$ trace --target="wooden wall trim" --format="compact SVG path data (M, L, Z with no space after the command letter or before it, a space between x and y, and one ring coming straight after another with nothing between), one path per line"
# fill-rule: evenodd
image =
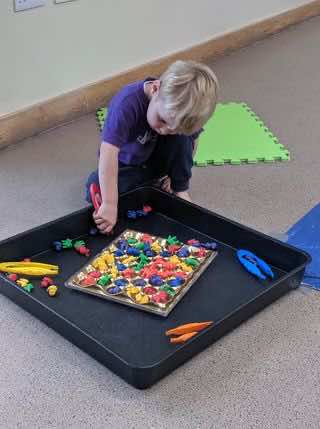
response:
M0 149L23 139L70 121L85 114L93 112L97 108L106 104L116 91L126 84L139 79L148 75L159 76L170 63L178 59L192 59L197 61L208 62L231 51L241 48L282 30L291 25L299 23L309 18L320 15L320 0L315 0L307 4L272 17L246 26L236 31L231 32L184 50L132 69L115 76L48 100L19 111L0 117Z

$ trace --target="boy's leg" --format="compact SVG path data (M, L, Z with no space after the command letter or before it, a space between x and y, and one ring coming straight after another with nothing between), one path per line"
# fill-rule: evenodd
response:
M146 167L136 167L119 165L118 176L118 192L121 194L133 189L142 185L148 181L148 173ZM90 174L87 180L86 184L85 193L86 193L85 198L87 202L91 203L90 191L89 190L92 183L99 185L99 180L98 169Z
M192 176L193 156L193 142L190 137L182 135L169 135L167 136L161 136L157 145L148 163L148 169L152 171L152 175L159 178L168 175L171 180L171 188L175 193L189 190L189 182Z

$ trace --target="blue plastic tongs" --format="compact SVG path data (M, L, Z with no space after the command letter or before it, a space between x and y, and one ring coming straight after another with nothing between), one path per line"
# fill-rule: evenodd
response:
M237 256L240 262L247 271L261 280L265 280L268 276L273 279L274 278L274 274L270 267L266 262L259 258L253 253L247 250L239 249L237 252Z

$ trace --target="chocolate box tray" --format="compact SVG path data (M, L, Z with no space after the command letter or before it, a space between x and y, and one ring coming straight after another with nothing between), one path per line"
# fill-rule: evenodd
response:
M169 373L278 298L300 285L306 265L310 260L309 255L291 246L188 202L151 187L143 187L122 195L119 199L119 220L113 236L107 237L102 235L92 236L88 234L93 209L89 207L0 242L0 261L20 260L27 257L35 261L60 265L60 272L54 281L59 287L59 296L49 297L46 291L38 287L40 280L32 280L35 286L33 292L29 293L0 273L0 292L96 359L136 388L147 388ZM93 255L97 254L128 228L163 237L174 235L183 242L192 239L218 242L218 254L181 300L166 318L112 302L64 287L64 283L86 263L86 258L71 249L58 253L51 248L52 241L68 238L85 240ZM240 248L248 249L270 264L275 274L274 280L260 281L248 273L238 262L235 251ZM184 344L171 344L164 332L181 324L211 320L215 323ZM126 217L127 209L140 209L144 203L150 205L154 210L149 216L131 220Z

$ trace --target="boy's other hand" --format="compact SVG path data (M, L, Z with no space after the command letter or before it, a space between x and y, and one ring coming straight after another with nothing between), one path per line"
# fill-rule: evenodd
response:
M93 218L97 226L97 227L101 233L108 234L112 233L113 227L115 226L117 219L117 205L112 204L108 204L102 203L98 211L93 213Z
M171 193L173 192L171 186L171 180L169 176L165 176L161 181L161 189L169 193Z

